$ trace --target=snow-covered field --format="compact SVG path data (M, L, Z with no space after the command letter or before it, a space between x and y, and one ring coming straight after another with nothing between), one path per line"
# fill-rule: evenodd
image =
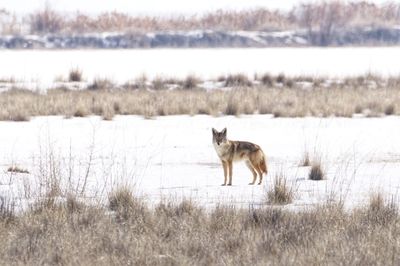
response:
M151 79L158 76L183 78L190 74L194 74L204 79L216 78L220 75L227 74L245 73L251 77L256 73L268 73L275 74L284 73L290 76L302 75L338 77L360 75L371 73L385 75L400 75L400 70L397 66L400 53L400 47L378 48L271 48L249 49L157 49L117 50L22 50L0 50L0 80L13 79L18 82L23 82L26 86L41 89L54 85L55 79L67 79L70 70L76 68L83 70L83 78L89 82L97 78L107 78L117 83L123 83L138 78L144 74Z
M286 207L296 209L331 200L343 200L349 208L364 203L373 192L383 192L386 197L398 200L400 184L400 117L370 118L273 118L267 115L253 115L240 117L180 116L158 117L154 119L146 119L136 116L116 116L113 121L104 121L97 117L65 119L58 117L37 117L28 122L0 122L0 196L12 198L22 206L36 198L46 182L46 173L54 173L57 178L61 176L60 185L61 195L71 192L83 193L87 199L104 199L109 191L123 184L130 186L139 195L151 204L163 199L172 200L191 199L205 207L223 203L247 207L251 205L257 206L265 202L266 190L270 188L276 174L283 173L296 192L295 201ZM244 164L239 162L234 165L233 187L221 187L223 172L211 142L211 127L219 129L227 126L229 139L251 141L260 145L268 156L269 172L261 186L249 186L251 174ZM310 181L307 177L310 167L299 167L304 152L309 152L311 158L320 159L327 174L326 181ZM7 172L7 168L12 165L28 170L29 174Z

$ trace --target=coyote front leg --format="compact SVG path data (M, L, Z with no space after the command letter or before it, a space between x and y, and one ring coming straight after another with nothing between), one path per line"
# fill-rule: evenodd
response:
M229 172L229 179L228 186L231 186L232 184L232 176L233 172L232 171L233 167L232 166L233 164L231 160L229 162L228 160Z
M221 161L223 166L224 176L224 184L223 182L222 186L225 186L227 182L227 177L228 163L222 160Z

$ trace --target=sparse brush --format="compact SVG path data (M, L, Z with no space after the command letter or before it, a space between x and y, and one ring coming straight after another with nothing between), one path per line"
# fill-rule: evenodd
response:
M225 87L237 87L241 86L244 87L248 87L252 86L252 83L246 75L242 74L236 74L234 75L228 75L226 78L225 83Z
M369 210L373 211L371 212L376 212L382 210L385 206L384 198L383 197L382 193L374 193L370 196L369 201Z
M308 152L307 151L303 153L303 156L300 162L299 166L306 167L311 165L310 157Z
M10 166L7 170L8 172L21 173L27 173L28 175L29 171L28 170L21 168L17 166Z
M286 83L285 81L284 85L289 88L293 88L295 86L295 82L291 79L286 79Z
M108 197L110 210L115 211L121 208L129 208L134 205L134 200L132 191L126 187L121 187L111 192Z
M274 84L274 80L272 76L268 73L264 73L266 74L262 75L261 80L262 84L268 86L268 87L272 87Z
M267 195L267 202L270 204L288 204L292 202L294 198L294 192L293 187L288 187L286 177L282 174L277 174L275 177L273 187L268 190Z
M69 75L69 81L72 82L81 82L82 80L82 71L79 69L78 68L70 70Z
M386 201L382 193L379 192L371 194L369 200L369 204L366 209L363 213L363 222L369 223L373 225L385 225L389 223L394 221L398 216L398 206L394 202Z
M193 89L197 87L200 82L200 79L193 75L188 75L183 82L183 88L186 89Z
M164 79L160 77L157 77L152 80L152 89L155 90L162 90L166 89L166 85L167 83L165 79L164 81Z
M114 88L114 83L108 79L101 79L97 78L92 82L94 83L89 84L87 88L89 90L105 90Z
M276 78L276 82L282 84L284 84L286 80L286 78L284 74L283 73L279 74Z
M319 181L320 180L324 180L325 178L325 174L324 170L323 170L320 162L314 162L311 167L308 178L311 180Z

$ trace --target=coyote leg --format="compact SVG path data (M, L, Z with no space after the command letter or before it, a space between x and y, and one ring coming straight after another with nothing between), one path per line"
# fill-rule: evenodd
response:
M228 185L231 186L232 184L232 173L233 175L232 170L233 167L232 166L232 161L228 161L229 171L229 180Z
M250 184L249 182L249 185L254 185L256 181L257 177L257 174L252 165L249 161L246 161L246 164L248 168L249 168L253 175L253 180Z
M227 162L223 161L221 161L223 166L224 176L224 184L223 182L222 186L225 186L227 182L227 169L228 167Z

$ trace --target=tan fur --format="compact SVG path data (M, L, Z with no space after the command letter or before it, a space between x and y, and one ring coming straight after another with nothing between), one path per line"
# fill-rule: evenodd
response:
M226 128L219 132L212 128L213 138L213 144L216 151L221 161L223 166L224 176L224 181L223 185L232 185L232 179L233 169L232 167L233 161L238 161L243 160L252 173L253 179L250 185L255 184L258 173L259 179L258 185L262 184L263 173L267 174L266 158L261 148L257 145L249 142L241 141L234 141L228 140L226 136L227 132Z

